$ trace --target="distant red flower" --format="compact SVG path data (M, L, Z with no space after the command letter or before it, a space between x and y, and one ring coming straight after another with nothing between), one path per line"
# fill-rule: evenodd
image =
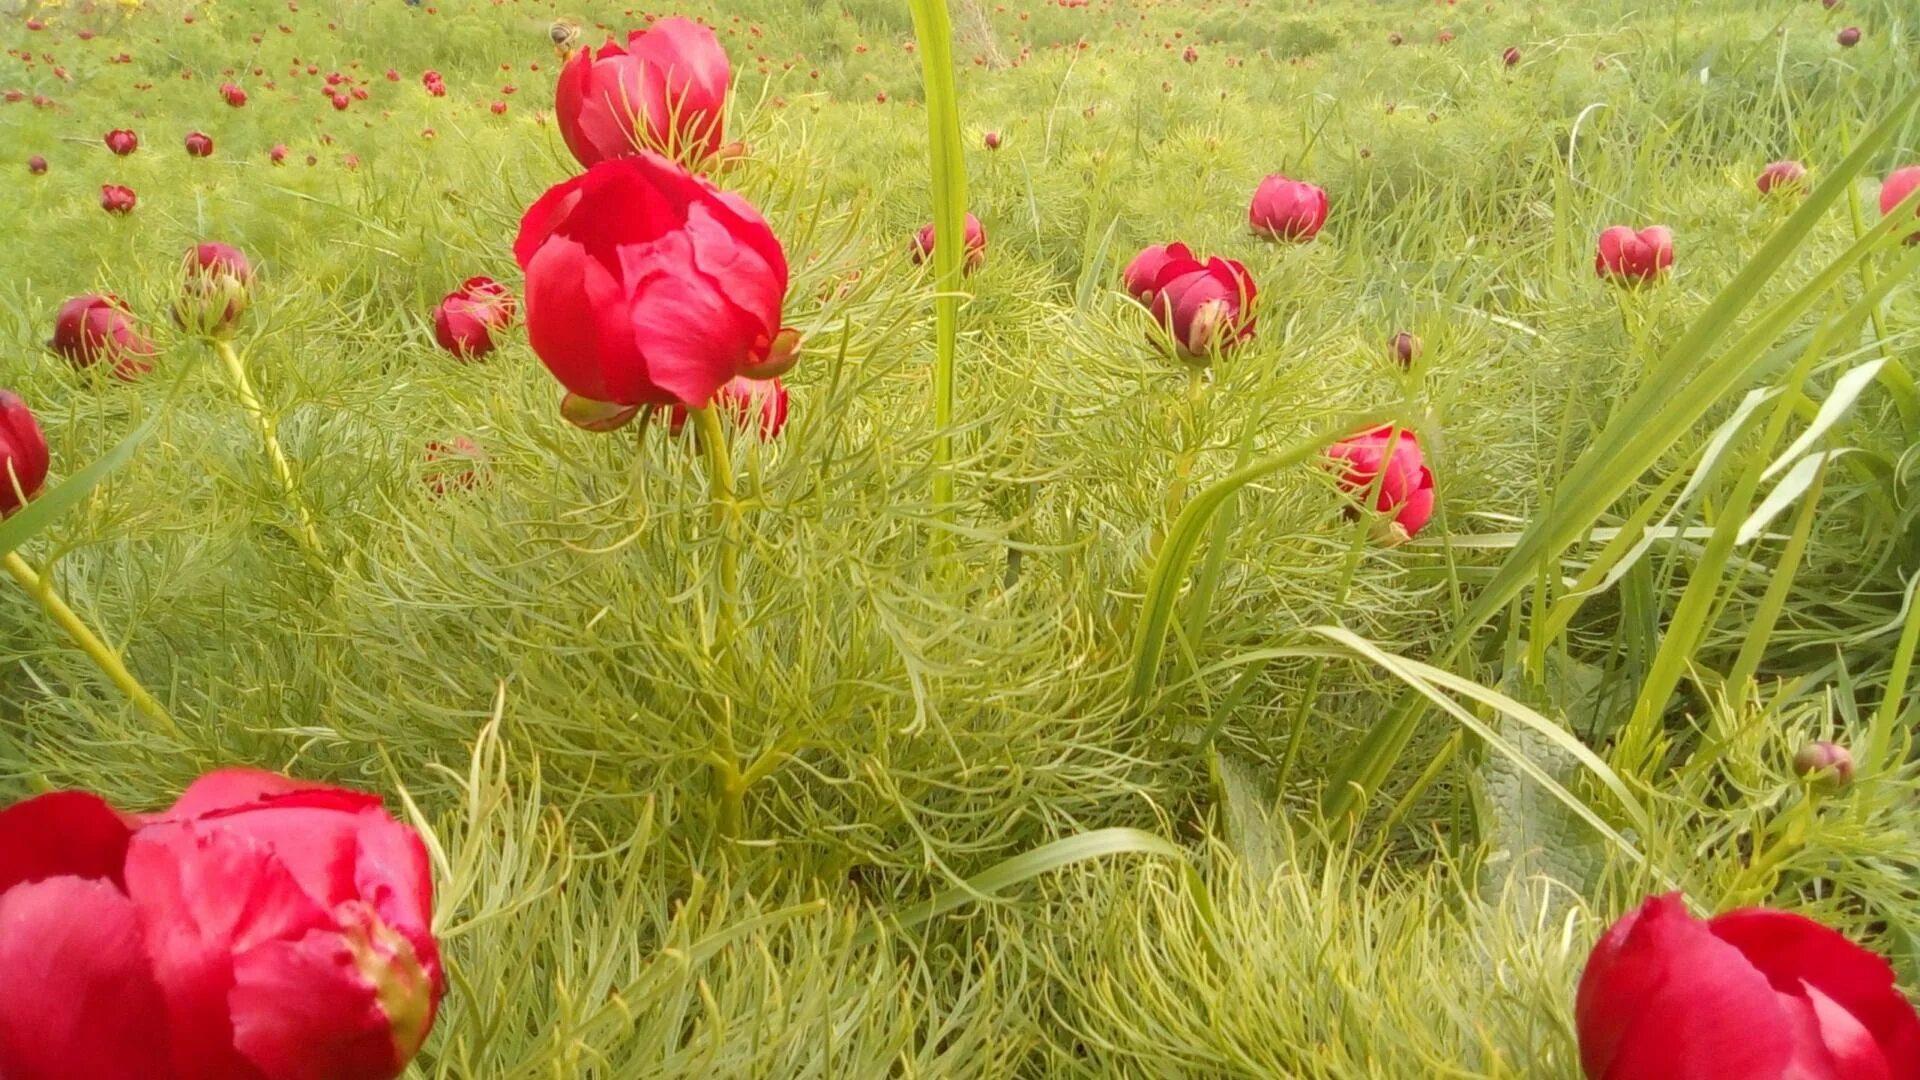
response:
M480 359L496 347L491 335L510 326L517 310L517 303L505 287L487 277L469 278L459 289L446 295L436 307L434 317L436 342L447 352L464 359Z
M276 165L282 165L289 152L288 147L283 144L276 144L270 149L269 154L270 161Z
M150 358L156 354L155 346L139 332L125 303L113 294L84 294L67 300L57 313L49 348L77 368L85 369L103 361L110 364L112 375L123 381L131 381L151 370Z
M999 133L990 131L985 134L983 138L983 143L986 149L991 150L998 150L1002 144L1002 138Z
M508 110L508 102L497 100L490 104L490 111L497 116L506 114Z
M1402 369L1409 369L1420 358L1424 351L1423 342L1418 336L1410 332L1402 331L1393 336L1390 342L1390 349L1394 359Z
M1377 488L1372 507L1380 513L1392 515L1388 528L1388 542L1402 542L1418 535L1428 522L1434 509L1435 491L1432 473L1427 467L1416 435L1410 430L1384 425L1350 436L1327 449L1328 457L1344 466L1338 484L1351 495L1363 496Z
M40 491L45 482L50 462L47 443L32 413L17 395L7 390L0 390L0 519L16 511Z
M214 147L212 139L205 134L197 131L186 135L184 139L184 146L189 155L195 157L208 157L213 153Z
M449 442L431 441L426 444L424 458L430 465L438 463L449 471L428 473L421 480L436 496L443 496L456 489L473 490L479 483L479 467L485 463L486 455L472 440L463 436L454 438ZM453 471L464 463L467 467Z
M107 184L101 187L101 204L103 209L110 213L117 214L128 214L136 207L137 195L131 188L123 185Z
M1857 45L1862 37L1862 32L1858 27L1850 26L1840 30L1836 38L1837 42L1842 48L1851 48Z
M1763 168L1755 184L1762 195L1772 195L1778 193L1805 192L1808 173L1804 165L1791 159L1772 162Z
M1325 190L1313 184L1274 174L1266 177L1258 187L1249 207L1249 222L1254 231L1264 237L1299 242L1310 240L1320 231L1328 216L1328 200Z
M1509 47L1502 53L1502 60L1505 66L1511 68L1516 66L1522 61L1522 54L1517 47Z
M34 175L41 175L47 172L48 164L45 158L40 155L31 155L27 161L28 172Z
M609 159L550 189L525 213L513 250L524 273L529 341L546 366L568 390L592 401L623 405L705 405L733 377L792 362L798 335L782 329L782 308L789 281L787 260L778 240L753 206L654 153Z
M710 156L723 142L724 108L731 72L730 60L710 28L684 18L663 18L644 29L630 31L624 44L609 39L598 51L588 48L577 51L561 72L556 87L555 111L564 142L584 167L647 150L678 158L693 149Z
M247 94L239 85L231 83L221 84L220 90L221 96L230 107L238 108L244 106L247 101Z
M1640 284L1656 280L1670 268L1674 261L1674 244L1671 230L1664 226L1652 226L1636 232L1629 226L1613 226L1602 232L1596 246L1595 269L1599 277L1617 284Z
M1920 1075L1920 1017L1898 988L1890 964L1832 929L1796 914L1762 908L1739 909L1707 920L1693 918L1678 892L1651 898L1610 927L1594 946L1580 980L1574 1009L1582 1069L1591 1080L1769 1080L1774 1078L1912 1080Z
M770 380L756 380L740 377L729 381L716 392L713 405L737 426L754 429L762 441L772 441L781 433L787 420L789 409L789 393L777 377ZM672 406L669 417L670 434L681 434L689 413L683 406Z
M986 260L987 239L984 227L975 215L968 212L965 216L963 270L969 273L980 268ZM932 222L921 228L915 236L912 251L913 260L917 265L932 257L936 243L936 227Z
M121 156L130 155L137 150L139 143L136 133L127 129L115 129L107 133L104 137L104 144L115 154Z

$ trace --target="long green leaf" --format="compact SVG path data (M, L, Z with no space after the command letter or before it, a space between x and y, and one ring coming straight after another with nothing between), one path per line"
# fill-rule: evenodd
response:
M73 507L99 484L130 461L138 447L158 426L161 414L157 413L113 448L54 488L42 492L18 512L0 522L0 557L11 553Z
M909 0L921 59L928 125L929 160L936 241L933 260L939 293L935 303L936 347L933 381L935 400L934 505L941 517L950 519L953 494L951 430L955 413L955 371L967 201L967 182L952 51L952 26L946 0Z
M1312 459L1342 436L1380 423L1379 417L1364 417L1305 440L1276 455L1243 466L1196 494L1177 517L1149 574L1135 636L1130 699L1137 706L1144 706L1152 693L1181 587L1192 559L1211 518L1232 495L1249 484Z
M1109 828L1090 831L1056 840L1007 859L969 879L897 914L889 921L894 928L907 929L974 901L995 899L1006 889L1068 865L1115 854L1133 853L1166 856L1186 865L1186 855L1179 847L1158 836L1133 828ZM875 925L864 928L854 941L856 945L872 944L879 937L880 927Z

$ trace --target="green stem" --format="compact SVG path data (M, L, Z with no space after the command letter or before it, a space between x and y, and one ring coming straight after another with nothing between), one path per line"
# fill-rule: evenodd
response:
M719 587L716 602L715 656L718 664L725 667L733 655L739 633L738 605L739 601L737 519L733 471L724 427L715 407L691 410L700 449L708 472L713 521L719 544ZM719 700L714 733L714 781L717 800L716 828L722 838L735 839L742 835L744 824L744 797L750 781L739 769L739 754L733 732L731 700Z
M212 342L226 369L242 404L252 417L261 436L277 480L298 517L299 527L296 537L316 563L325 564L324 549L312 517L300 495L291 467L276 436L274 424L255 392L231 341L221 338Z
M153 719L173 737L182 738L182 732L165 709L128 670L117 651L95 634L55 591L49 577L38 573L23 560L17 552L8 552L1 561L8 573L69 636L106 676L139 709Z
M1205 401L1207 390L1204 367L1195 365L1188 368L1188 381L1185 401L1187 409L1186 438L1174 461L1173 474L1163 501L1163 512L1154 532L1150 548L1152 558L1158 558L1167 530L1183 509L1192 472L1203 442L1199 412Z

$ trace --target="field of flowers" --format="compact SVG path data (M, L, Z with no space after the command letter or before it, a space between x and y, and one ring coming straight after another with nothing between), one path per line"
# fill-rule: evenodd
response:
M0 1078L808 1077L813 1076L1920 1078L1920 320L1920 12L1907 0L674 0L659 9L594 0L15 0L0 7L0 909Z

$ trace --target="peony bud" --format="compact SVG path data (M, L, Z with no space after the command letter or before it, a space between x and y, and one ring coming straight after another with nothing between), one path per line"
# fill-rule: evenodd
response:
M107 133L104 137L104 143L113 153L119 156L125 156L133 153L137 150L139 143L136 133L127 129L115 129Z
M964 272L970 273L980 268L986 260L987 239L984 228L975 215L968 213L965 217L964 241L965 247L963 266ZM932 257L936 243L936 225L929 223L916 234L912 252L914 263L919 264Z
M459 471L444 473L437 472L422 476L423 483L436 495L444 495L453 489L472 490L479 482L477 467L485 462L485 453L467 437L456 437L449 443L434 441L426 443L424 458L427 463L446 462L454 468L463 463L469 466Z
M582 430L597 433L611 432L624 427L640 413L641 405L627 406L593 400L567 391L562 398L560 409L563 419Z
M113 376L123 381L131 381L152 370L148 360L156 351L152 343L138 331L124 302L110 294L85 294L68 300L58 312L52 337L48 343L50 348L77 368L84 369L104 360L110 363Z
M1840 30L1835 40L1841 48L1852 48L1858 44L1862 36L1861 30L1855 26L1850 26Z
M1826 790L1836 791L1849 787L1854 777L1855 765L1853 757L1846 747L1832 741L1817 741L1805 745L1794 755L1793 766L1795 773Z
M203 133L195 131L185 136L184 142L185 148L190 156L203 158L210 156L213 152L214 147L212 139Z
M714 397L712 407L720 409L725 416L742 428L753 424L756 413L758 434L762 441L773 441L783 429L789 412L788 393L779 379L760 381L737 377L721 387ZM680 435L690 415L683 406L672 406L670 412L669 426L671 434Z
M1595 271L1601 278L1615 284L1632 286L1655 281L1670 269L1674 261L1674 244L1671 230L1663 226L1652 226L1637 232L1626 226L1612 226L1601 233L1596 246Z
M48 166L46 159L40 155L32 155L27 162L28 171L33 175L42 175L47 172Z
M747 362L740 370L741 377L752 380L763 380L776 378L790 371L797 363L801 355L802 335L798 330L791 328L782 328L767 345L764 360Z
M137 205L137 195L131 188L123 185L107 184L101 187L101 206L105 211L115 214L129 214Z
M1778 194L1804 194L1807 186L1807 169L1801 163L1791 160L1783 160L1769 163L1757 177L1756 186L1763 197Z
M1402 369L1410 369L1423 353L1423 343L1419 337L1409 332L1403 331L1396 334L1391 340L1392 355Z
M1377 487L1372 509L1389 516L1376 536L1388 546L1396 546L1419 534L1429 520L1435 505L1435 485L1415 433L1400 427L1382 426L1354 434L1326 450L1328 459L1342 468L1338 483L1347 494L1364 498Z
M1249 207L1249 220L1252 230L1264 238L1300 242L1311 240L1322 228L1328 215L1328 200L1326 192L1318 186L1277 174L1266 176L1258 187Z
M1521 63L1522 55L1520 51L1517 47L1509 47L1502 53L1502 60L1505 67L1512 68Z
M983 138L983 143L986 149L991 150L998 150L1002 144L1002 138L999 133L990 131L985 134Z
M49 452L44 436L31 412L20 398L10 391L0 389L0 519L25 505L43 486L49 466Z
M230 337L249 304L253 272L248 259L237 248L221 243L200 243L183 257L181 289L175 307L175 322L189 332L217 338Z

